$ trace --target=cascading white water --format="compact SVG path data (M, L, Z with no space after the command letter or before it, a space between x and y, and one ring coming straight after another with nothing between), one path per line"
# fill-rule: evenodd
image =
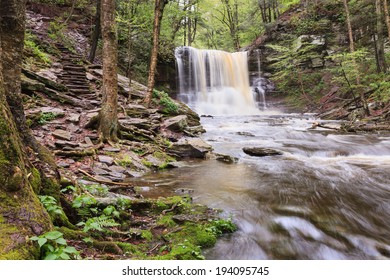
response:
M201 50L190 47L178 47L175 52L177 64L180 91L178 98L185 102L195 110L198 114L213 115L245 115L258 114L258 110L249 83L249 76L247 58L247 52L240 52L232 53L216 50Z

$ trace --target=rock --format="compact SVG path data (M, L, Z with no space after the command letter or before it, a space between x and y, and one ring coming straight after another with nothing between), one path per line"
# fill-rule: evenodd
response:
M63 147L67 146L75 148L79 146L79 144L74 142L66 141L62 140L58 140L57 142L56 140L54 144L58 147Z
M103 148L103 151L115 153L120 152L121 150L120 148L112 147L107 147Z
M147 108L142 105L132 104L128 104L126 107L126 111L127 115L134 117L142 117L149 116L150 113L149 112Z
M176 189L175 192L176 194L185 195L190 194L195 192L195 190L194 189L184 188L178 188L180 189Z
M311 61L311 65L312 63L311 67L314 68L322 68L324 65L324 60L320 57L315 57L317 58L312 58Z
M46 113L50 113L58 117L61 117L65 115L65 111L59 108L51 107L41 107L40 109L41 113L48 114Z
M177 142L173 144L170 148L168 148L167 152L174 155L178 157L185 158L187 157L192 158L205 158L206 154L211 151L212 151L212 146L207 143L201 139L199 138L185 138L181 139Z
M101 155L99 155L98 158L101 163L106 163L108 165L112 165L114 163L114 159L112 157Z
M92 142L90 137L85 137L84 140L87 146L91 146L92 147L94 145L93 142Z
M165 120L163 123L163 127L175 132L180 132L184 131L187 127L188 126L187 122L187 118L188 119L186 115L179 115Z
M80 114L78 114L70 113L68 119L67 119L69 122L76 123L76 124L79 123L80 119Z
M203 128L204 127L200 125L198 126L187 127L184 132L187 134L192 135L198 135L206 132L207 131Z
M242 136L251 137L255 137L255 135L249 132L238 132L235 134Z
M215 154L215 159L218 161L225 162L223 163L228 163L230 164L238 162L238 158L228 155L221 154L215 153L214 156Z
M58 130L55 130L52 134L54 137L58 139L70 141L72 137L70 133L70 132L60 129L56 129Z
M172 220L179 224L183 224L187 222L198 222L201 220L206 218L200 215L182 214L177 214L179 215L174 215L172 218Z
M93 168L93 173L97 175L107 175L110 173L106 170L98 167L94 167L96 168Z
M313 35L302 35L298 37L297 42L296 50L299 50L305 44L316 45L314 46L324 47L326 44L325 36Z
M124 167L115 165L113 165L107 168L112 172L121 173L125 173L126 169Z
M268 148L256 147L244 147L243 149L244 153L249 154L247 155L261 157L268 156L280 155L284 154L280 151Z

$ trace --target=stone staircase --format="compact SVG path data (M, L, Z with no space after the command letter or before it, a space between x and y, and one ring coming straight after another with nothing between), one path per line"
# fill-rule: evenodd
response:
M84 99L96 100L96 94L91 89L88 81L86 75L86 68L83 64L83 57L70 51L69 49L61 45L57 45L57 49L61 52L62 56L61 62L63 67L62 69L62 73L58 76L62 84L64 84L69 90L72 95L79 97L86 98Z

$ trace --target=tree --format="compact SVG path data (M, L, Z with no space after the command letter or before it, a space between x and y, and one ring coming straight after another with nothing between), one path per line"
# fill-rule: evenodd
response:
M348 29L349 43L350 52L352 55L355 51L353 32L351 23L349 7L348 2L348 0L343 0L344 7L345 11L347 28ZM370 115L370 113L368 105L363 91L361 89L359 94L364 110L367 115ZM361 83L361 79L359 73L356 76L356 84L359 86ZM359 68L355 60L354 62L353 62L356 67L356 69Z
M102 106L99 118L99 133L101 141L106 142L117 142L118 122L117 110L118 96L117 57L117 36L115 20L115 0L102 0L101 13L101 17L103 45L103 74L102 97Z
M14 83L7 80L8 84L4 83L3 73L5 72L8 79L12 73L6 71L3 63L9 61L11 52L16 56L23 57L20 48L14 48L13 44L8 44L9 37L15 32L15 37L19 37L24 28L25 2L16 0L0 0L0 112L0 234L0 259L28 259L37 258L39 253L34 244L28 241L28 237L35 235L39 235L51 228L51 222L49 216L33 191L40 186L34 186L34 182L39 182L39 173L34 172L34 169L29 160L21 140L15 121L7 102L6 95L6 90L19 87L20 65L16 65L13 69L12 77L17 81ZM19 40L16 40L20 46Z
M375 0L376 20L376 32L377 36L376 41L376 56L377 60L378 72L382 72L385 73L387 72L387 67L385 57L383 31L383 22L382 24L383 19L382 6L381 0Z
M387 0L383 0L383 4L385 19L388 31L388 38L390 38L390 21L389 10Z
M161 25L161 21L163 16L163 12L165 7L169 0L155 0L154 16L153 37L153 46L151 54L149 71L148 80L147 91L145 95L144 102L147 106L150 106L153 91L155 83L155 74L157 63L159 44L159 40Z
M94 61L98 44L99 38L101 34L101 20L100 22L101 14L101 0L96 0L96 6L95 25L94 30L92 35L91 44L91 48L90 53L88 59L92 64Z

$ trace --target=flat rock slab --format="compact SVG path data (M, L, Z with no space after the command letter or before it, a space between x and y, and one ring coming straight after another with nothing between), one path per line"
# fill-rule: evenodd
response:
M99 162L104 163L106 163L108 165L112 165L114 163L114 159L112 157L101 155L98 156Z
M251 156L261 157L268 156L282 155L283 153L283 152L276 150L268 148L256 147L244 147L243 149L244 153L245 153Z
M183 131L188 125L187 123L187 119L188 119L186 115L180 115L167 119L163 122L163 126L172 131L179 132Z
M70 141L72 137L70 132L60 129L56 129L58 130L55 130L52 134L55 138L63 140Z
M183 158L205 158L206 154L212 150L212 147L207 143L201 139L199 138L184 138L175 143L168 149L168 153L170 153L176 156Z

